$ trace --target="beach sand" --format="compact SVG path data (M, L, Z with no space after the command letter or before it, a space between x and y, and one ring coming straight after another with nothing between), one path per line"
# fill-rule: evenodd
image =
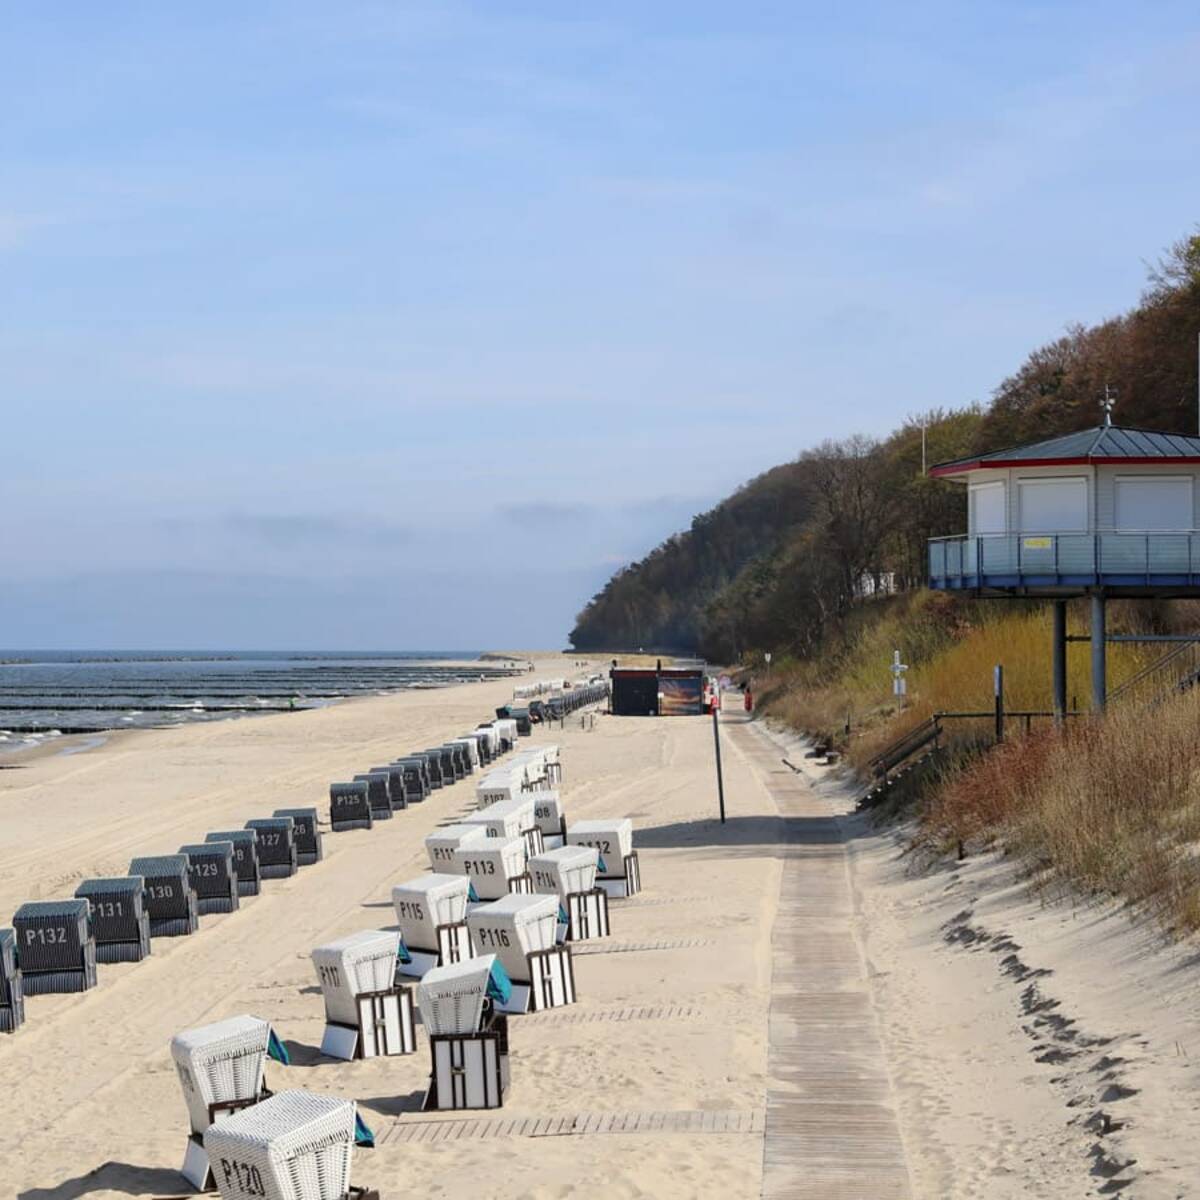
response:
M474 805L474 776L369 831L325 835L326 860L287 880L270 881L235 914L203 917L194 937L155 940L153 958L140 964L101 965L99 987L83 995L31 997L24 1028L0 1041L1 1195L48 1197L189 1194L179 1173L187 1132L186 1111L167 1045L178 1030L245 1012L269 1019L292 1050L293 1066L268 1065L268 1086L305 1088L355 1098L381 1145L356 1154L356 1181L395 1195L511 1197L757 1195L761 1173L770 923L778 888L768 794L732 747L725 761L726 802L744 832L741 844L718 847L711 725L703 719L620 719L599 715L593 728L537 729L532 742L557 741L561 746L568 817L628 815L634 819L645 884L642 896L612 906L612 938L588 945L575 962L579 1004L557 1013L511 1021L512 1088L503 1110L504 1136L445 1138L445 1126L415 1141L407 1125L446 1120L417 1112L428 1076L428 1047L422 1030L416 1055L343 1064L319 1056L324 1007L309 956L312 947L347 932L393 925L390 887L427 869L422 838ZM134 854L175 852L180 844L284 806L316 805L326 814L328 785L410 749L435 744L485 718L511 694L512 680L346 702L328 709L127 735L75 756L41 756L0 778L0 924L25 900L68 896L85 876L125 873ZM611 1131L591 1136L529 1136L590 1121ZM560 658L540 664L545 675L565 672Z
M762 1189L773 927L781 889L780 822L769 788L784 769L770 755L748 758L749 729L723 738L728 827L717 825L711 726L706 720L614 718L600 714L591 728L538 729L531 741L561 744L568 816L630 815L635 822L645 891L612 907L612 938L582 946L576 960L577 1006L510 1021L512 1086L503 1110L470 1115L419 1114L429 1064L424 1033L416 1055L343 1064L319 1056L324 1010L309 956L311 947L351 931L392 925L390 886L425 870L424 834L473 807L474 776L372 830L326 836L327 861L275 882L235 914L204 917L197 936L156 941L151 961L100 967L100 986L86 995L31 997L25 1027L0 1041L0 1197L185 1196L180 1174L188 1120L167 1045L176 1031L244 1012L268 1018L291 1049L293 1066L268 1065L268 1083L354 1097L380 1146L356 1153L356 1180L396 1197L757 1197ZM855 788L837 772L812 764L798 738L778 735L779 752L802 766L812 803L845 820L854 940L875 1019L913 1196L922 1200L1070 1199L1118 1194L1153 1200L1199 1195L1200 1155L1193 1138L1200 1093L1190 1059L1200 1012L1196 947L1172 943L1117 908L1034 895L1009 860L982 854L961 864L918 864L906 851L906 829L876 830L852 811ZM69 895L83 876L125 872L131 855L158 852L282 806L327 804L328 782L462 731L509 697L511 680L347 702L324 710L126 735L74 757L40 755L0 777L0 914L28 899ZM561 659L540 666L561 675Z

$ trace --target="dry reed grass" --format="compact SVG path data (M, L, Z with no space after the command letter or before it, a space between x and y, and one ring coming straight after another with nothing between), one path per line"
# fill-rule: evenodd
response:
M1151 910L1167 925L1182 932L1200 927L1200 688L1146 703L1170 683L1154 675L1147 690L1112 708L1102 721L1083 714L1060 729L1041 719L1026 732L1022 721L1010 722L1006 743L992 748L992 719L947 722L950 753L921 808L921 841L938 852L952 852L960 845L1001 845L1025 858L1041 882L1060 881L1088 892L1122 897ZM992 667L1004 665L1007 710L1048 710L1051 704L1050 609L971 602L919 593L887 605L865 606L857 627L823 661L788 665L759 696L769 711L801 729L833 738L860 769L882 748L936 712L992 710ZM1110 690L1162 655L1164 646L1110 645ZM1074 644L1068 652L1068 694L1086 708L1091 688L1087 644ZM910 665L908 701L901 710L893 700L888 665L895 648ZM1129 631L1147 614L1131 607L1112 606L1110 630ZM1072 610L1069 628L1086 629L1086 616ZM846 739L842 726L849 712L851 733ZM986 754L966 752L986 744Z
M852 764L861 768L884 747L937 712L991 712L994 706L993 666L1004 666L1006 709L1047 712L1051 707L1050 608L961 601L932 593L916 593L886 606L878 605L841 646L821 662L797 664L772 681L761 697L766 709L791 724L839 744ZM1068 653L1068 703L1086 707L1091 690L1087 645L1075 644ZM1130 644L1109 646L1110 687L1129 676L1157 656L1155 650ZM947 729L951 743L968 744L991 735L991 718L949 721ZM907 676L908 694L901 708L892 695L889 667L895 649L910 666ZM1085 628L1084 619L1072 613L1071 629Z
M1165 924L1181 932L1200 928L1200 867L1195 850L1200 842L1200 690L1194 689L1147 706L1116 708L1103 720L1085 719L1060 731L1052 728L1007 743L976 759L949 779L924 806L923 825L932 844L944 850L958 843L1002 844L1026 857L1049 878L1063 879L1086 891L1124 897L1155 912Z

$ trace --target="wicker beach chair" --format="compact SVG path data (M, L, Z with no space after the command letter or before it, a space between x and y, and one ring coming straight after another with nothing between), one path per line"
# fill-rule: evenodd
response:
M188 858L189 878L197 897L197 909L199 914L232 912L238 908L240 895L234 861L234 842L216 840L181 846L178 852Z
M23 980L16 959L16 938L13 929L0 929L0 1032L14 1033L24 1022Z
M495 1011L494 1003L508 1000L512 987L496 956L489 954L429 971L418 986L418 1002L431 1046L431 1079L424 1105L425 1109L479 1109L501 1107L509 1082L508 1034L507 1017Z
M371 818L375 821L392 819L393 813L393 806L391 798L391 774L387 771L371 771L354 775L354 781L367 784Z
M98 963L139 962L151 953L149 918L144 902L145 886L141 875L84 880L76 889L75 896L89 903L91 928Z
M188 857L183 854L160 856L140 857L132 860L129 872L130 876L142 876L145 884L144 903L149 916L150 937L169 937L190 935L198 930L198 907L196 894L191 883Z
M239 1016L181 1032L172 1039L170 1048L189 1114L190 1130L182 1172L195 1187L203 1191L211 1185L210 1166L202 1136L217 1121L266 1099L270 1094L265 1085L265 1062L274 1040L270 1024L251 1016Z
M356 1128L355 1102L301 1091L285 1091L209 1127L203 1138L222 1200L246 1200L249 1196L267 1200L344 1200L351 1188L351 1167Z
M452 870L468 879L479 900L494 900L513 892L530 892L534 890L527 869L526 843L520 837L506 838L486 837L481 841L459 846L453 853Z
M91 936L89 903L82 898L58 901L30 902L21 906L13 916L17 961L20 967L24 997L43 994L81 992L94 987L97 981L95 944Z
M600 865L597 876L597 885L605 890L611 898L621 898L634 895L641 890L640 865L634 845L634 833L632 820L628 818L611 818L574 822L567 828L566 843L570 845L583 845L595 848L600 856Z
M369 785L364 780L345 783L334 783L330 785L330 811L331 827L334 832L363 828L372 829L373 823Z
M568 941L578 941L609 936L608 896L605 890L596 886L596 877L600 859L599 852L592 846L566 845L546 852L529 860L529 872L535 892L558 895L567 918L564 934Z
M402 937L397 932L372 930L349 935L313 949L312 958L324 999L327 1020L321 1050L333 1058L348 1059L412 1053L416 1050L415 1007L411 989L395 982Z
M323 859L322 833L319 828L319 819L318 810L314 807L276 809L272 816L276 818L290 817L294 823L294 838L296 846L298 866L311 865Z
M464 875L456 873L426 873L392 888L392 900L406 955L402 955L398 970L402 974L419 978L433 967L469 958L472 952L468 928L465 921L468 902L471 897L471 883Z
M233 864L237 880L239 897L258 895L261 889L261 876L258 855L258 837L254 830L234 830L209 832L205 837L206 842L229 841L233 847Z
M274 817L248 820L245 827L256 834L260 874L263 879L285 878L294 875L297 870L297 848L295 843L294 822L291 817Z
M474 907L467 916L473 945L479 954L496 954L512 982L512 996L496 1005L500 1011L515 1013L541 1010L574 1003L576 992L570 946L558 944L560 905L556 895L511 894L493 902Z

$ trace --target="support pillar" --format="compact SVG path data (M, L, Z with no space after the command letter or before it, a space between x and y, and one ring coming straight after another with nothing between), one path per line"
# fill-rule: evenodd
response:
M1056 722L1061 723L1067 710L1067 660L1066 656L1067 602L1063 600L1055 600L1053 604L1052 660L1053 668L1053 709Z
M1094 592L1091 597L1091 613L1090 634L1092 690L1092 709L1095 714L1103 713L1106 703L1106 601L1103 592Z

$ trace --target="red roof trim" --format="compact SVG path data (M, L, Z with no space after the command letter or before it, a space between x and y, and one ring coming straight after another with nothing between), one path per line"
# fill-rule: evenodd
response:
M1167 465L1200 464L1200 455L1194 456L1141 456L1137 457L1111 456L1024 459L980 460L937 466L929 469L929 477L937 477L955 475L972 470L1051 466L1081 465L1086 466Z

